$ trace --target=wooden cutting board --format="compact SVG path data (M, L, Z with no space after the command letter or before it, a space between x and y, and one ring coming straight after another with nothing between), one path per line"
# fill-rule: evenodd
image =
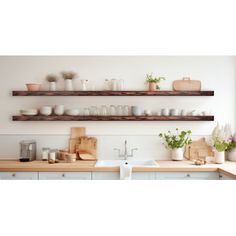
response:
M69 152L72 153L76 153L76 147L75 147L76 145L79 141L79 137L87 135L86 134L86 129L83 127L72 127L71 129L71 133L69 141Z
M71 133L70 137L71 139L78 138L82 136L85 136L86 134L86 128L84 127L72 127L71 129Z
M87 154L89 155L84 156L87 160L96 160L97 158L97 139L95 137L91 137L85 136L84 137L80 137L78 143L74 146L76 146L76 153ZM83 155L81 155L81 159L83 156Z
M185 146L185 151L184 155L186 159L193 160L200 159L204 159L204 161L207 156L214 156L212 148L206 141L205 138L201 138L200 140L194 141L190 144Z
M191 80L191 79L186 77L181 80L177 80L173 81L173 90L178 91L200 91L201 89L201 81L197 80Z

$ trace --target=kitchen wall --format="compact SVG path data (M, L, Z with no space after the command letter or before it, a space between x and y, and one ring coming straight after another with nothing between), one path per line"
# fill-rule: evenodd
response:
M148 150L154 150L160 142L156 134L170 130L174 130L177 126L181 129L192 129L194 136L209 135L218 120L222 124L228 122L235 128L235 94L236 86L235 82L236 68L235 57L225 56L204 57L194 56L127 56L73 56L49 57L45 56L41 57L34 56L8 57L0 56L0 107L1 111L0 116L0 150L4 148L4 139L9 140L14 140L14 137L21 137L22 135L32 135L35 137L42 137L43 134L50 146L55 144L55 138L51 138L51 135L63 137L66 141L70 126L86 126L88 135L94 135L107 140L107 144L103 142L104 148L107 145L114 147L120 145L125 136L132 137L132 146L141 146L143 142L148 157ZM202 81L202 89L215 91L215 97L11 97L11 91L25 89L24 83L33 82L43 83L43 86L46 90L47 84L44 78L49 73L57 73L63 70L76 70L79 74L80 78L76 80L76 89L79 89L79 79L87 79L95 84L97 89L102 89L103 83L105 78L116 78L124 80L126 89L135 90L140 90L145 88L144 79L146 73L152 72L160 76L165 76L166 80L161 83L161 89L171 89L172 81L187 76ZM138 105L143 108L148 108L154 110L158 110L164 107L192 110L206 110L215 115L215 122L159 122L11 122L11 116L18 113L21 108L37 108L43 105L53 105L55 104L64 104L69 108L77 107L81 108L93 105L103 105L118 104ZM9 157L4 151L5 154L0 153L0 158ZM18 143L9 141L18 149ZM62 79L59 84L59 89L63 88ZM159 150L165 152L161 144ZM150 142L150 137L155 140ZM106 155L101 152L100 156Z

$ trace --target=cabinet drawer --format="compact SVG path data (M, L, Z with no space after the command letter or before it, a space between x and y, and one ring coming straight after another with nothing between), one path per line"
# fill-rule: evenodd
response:
M38 173L36 172L0 172L0 179L3 180L37 180L38 178Z
M95 180L119 180L120 178L120 173L118 172L92 172L92 179Z
M39 175L39 179L42 180L91 180L91 172L40 172Z
M218 172L160 172L156 174L157 178L157 179L176 180L219 180L219 176Z
M155 176L156 176L155 172L133 172L132 175L132 180L155 180Z

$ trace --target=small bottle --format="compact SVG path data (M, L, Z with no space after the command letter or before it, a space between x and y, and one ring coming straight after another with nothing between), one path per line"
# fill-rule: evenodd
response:
M110 87L111 83L108 79L105 79L104 84L104 90L107 91L111 90L111 85Z

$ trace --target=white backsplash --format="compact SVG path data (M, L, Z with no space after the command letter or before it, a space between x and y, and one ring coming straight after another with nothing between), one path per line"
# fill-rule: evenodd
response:
M102 160L109 159L118 159L117 151L112 150L115 148L118 148L124 151L124 141L127 140L128 142L128 149L134 148L138 148L138 151L135 151L133 159L141 159L168 160L169 158L168 152L163 145L158 135L126 135L90 135L95 136L98 140L98 159ZM40 155L42 147L47 147L61 149L68 147L68 143L69 135L22 135L18 134L16 135L13 134L9 135L0 135L0 159L18 159L19 155L19 142L23 140L29 140L34 139L37 143L37 158L40 159ZM195 140L203 136L199 135L191 137Z

